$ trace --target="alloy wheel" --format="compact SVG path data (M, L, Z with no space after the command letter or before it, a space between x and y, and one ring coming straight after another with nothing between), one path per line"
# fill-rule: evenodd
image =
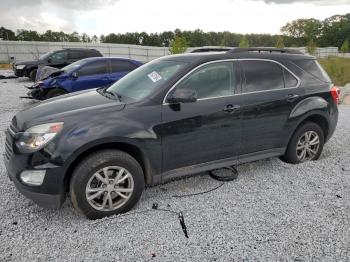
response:
M299 138L296 149L296 153L298 158L301 162L303 162L314 159L315 157L318 153L320 145L320 139L318 134L314 131L307 131Z
M89 180L87 184L85 192L87 201L91 206L97 210L102 211L112 211L117 209L124 205L130 198L133 192L134 188L134 181L132 176L130 172L123 167L115 166L109 166L101 169L94 173Z

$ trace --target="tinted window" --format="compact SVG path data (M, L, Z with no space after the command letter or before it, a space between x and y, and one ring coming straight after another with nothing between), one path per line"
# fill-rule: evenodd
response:
M84 66L80 69L78 71L78 76L85 76L90 75L103 74L107 73L107 66L106 61L97 61L88 64Z
M242 92L253 92L267 90L284 88L284 78L283 74L282 67L276 63L272 62L251 60L253 61L242 61L243 70L245 74L246 84Z
M53 54L50 56L51 62L55 63L56 62L62 62L66 60L67 60L67 51L59 51L61 52L57 52Z
M215 63L204 66L200 68L193 73L187 78L178 85L176 89L191 89L197 92L197 98L206 98L223 96L232 95L234 92L235 81L233 67L233 62L222 62L220 63Z
M132 63L128 61L120 60L116 60L114 59L109 61L111 61L111 68L112 72L126 72L131 71L137 67Z
M328 82L332 82L331 81L328 75L320 65L317 60L312 59L309 59L305 60L298 60L294 61L295 64L302 69L315 77L322 81Z
M296 87L298 83L298 80L288 71L284 69L283 70L285 83L285 87L287 88Z
M69 59L71 59L78 60L86 57L87 56L82 53L84 52L76 51L69 51Z

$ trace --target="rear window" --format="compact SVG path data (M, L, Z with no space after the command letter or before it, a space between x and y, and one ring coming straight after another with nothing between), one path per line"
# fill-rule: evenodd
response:
M322 67L318 62L317 60L312 59L309 59L305 60L298 60L294 61L294 65L295 64L300 68L307 72L318 79L325 82L331 82L331 80L328 75Z

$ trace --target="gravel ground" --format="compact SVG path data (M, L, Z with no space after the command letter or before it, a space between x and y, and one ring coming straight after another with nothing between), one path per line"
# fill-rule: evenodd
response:
M339 123L335 135L325 146L321 159L316 162L294 165L286 164L275 158L242 165L238 167L239 176L237 180L226 183L215 191L197 196L175 199L173 195L194 193L211 189L221 184L205 174L146 189L139 204L128 215L93 221L87 220L73 210L68 200L60 210L48 210L39 207L18 193L7 177L4 165L0 161L0 261L177 261L349 261L350 255L350 107L341 106ZM26 93L25 84L31 84L24 79L0 80L0 153L4 153L4 130L15 113L28 106L31 102L17 98ZM155 201L161 208L183 212L189 238L185 238L176 214L159 211L140 212L150 209Z

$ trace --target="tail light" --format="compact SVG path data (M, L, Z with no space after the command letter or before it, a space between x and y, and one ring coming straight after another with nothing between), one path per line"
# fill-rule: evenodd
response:
M339 104L340 102L340 89L338 87L334 86L333 86L330 91L333 99L336 104Z

